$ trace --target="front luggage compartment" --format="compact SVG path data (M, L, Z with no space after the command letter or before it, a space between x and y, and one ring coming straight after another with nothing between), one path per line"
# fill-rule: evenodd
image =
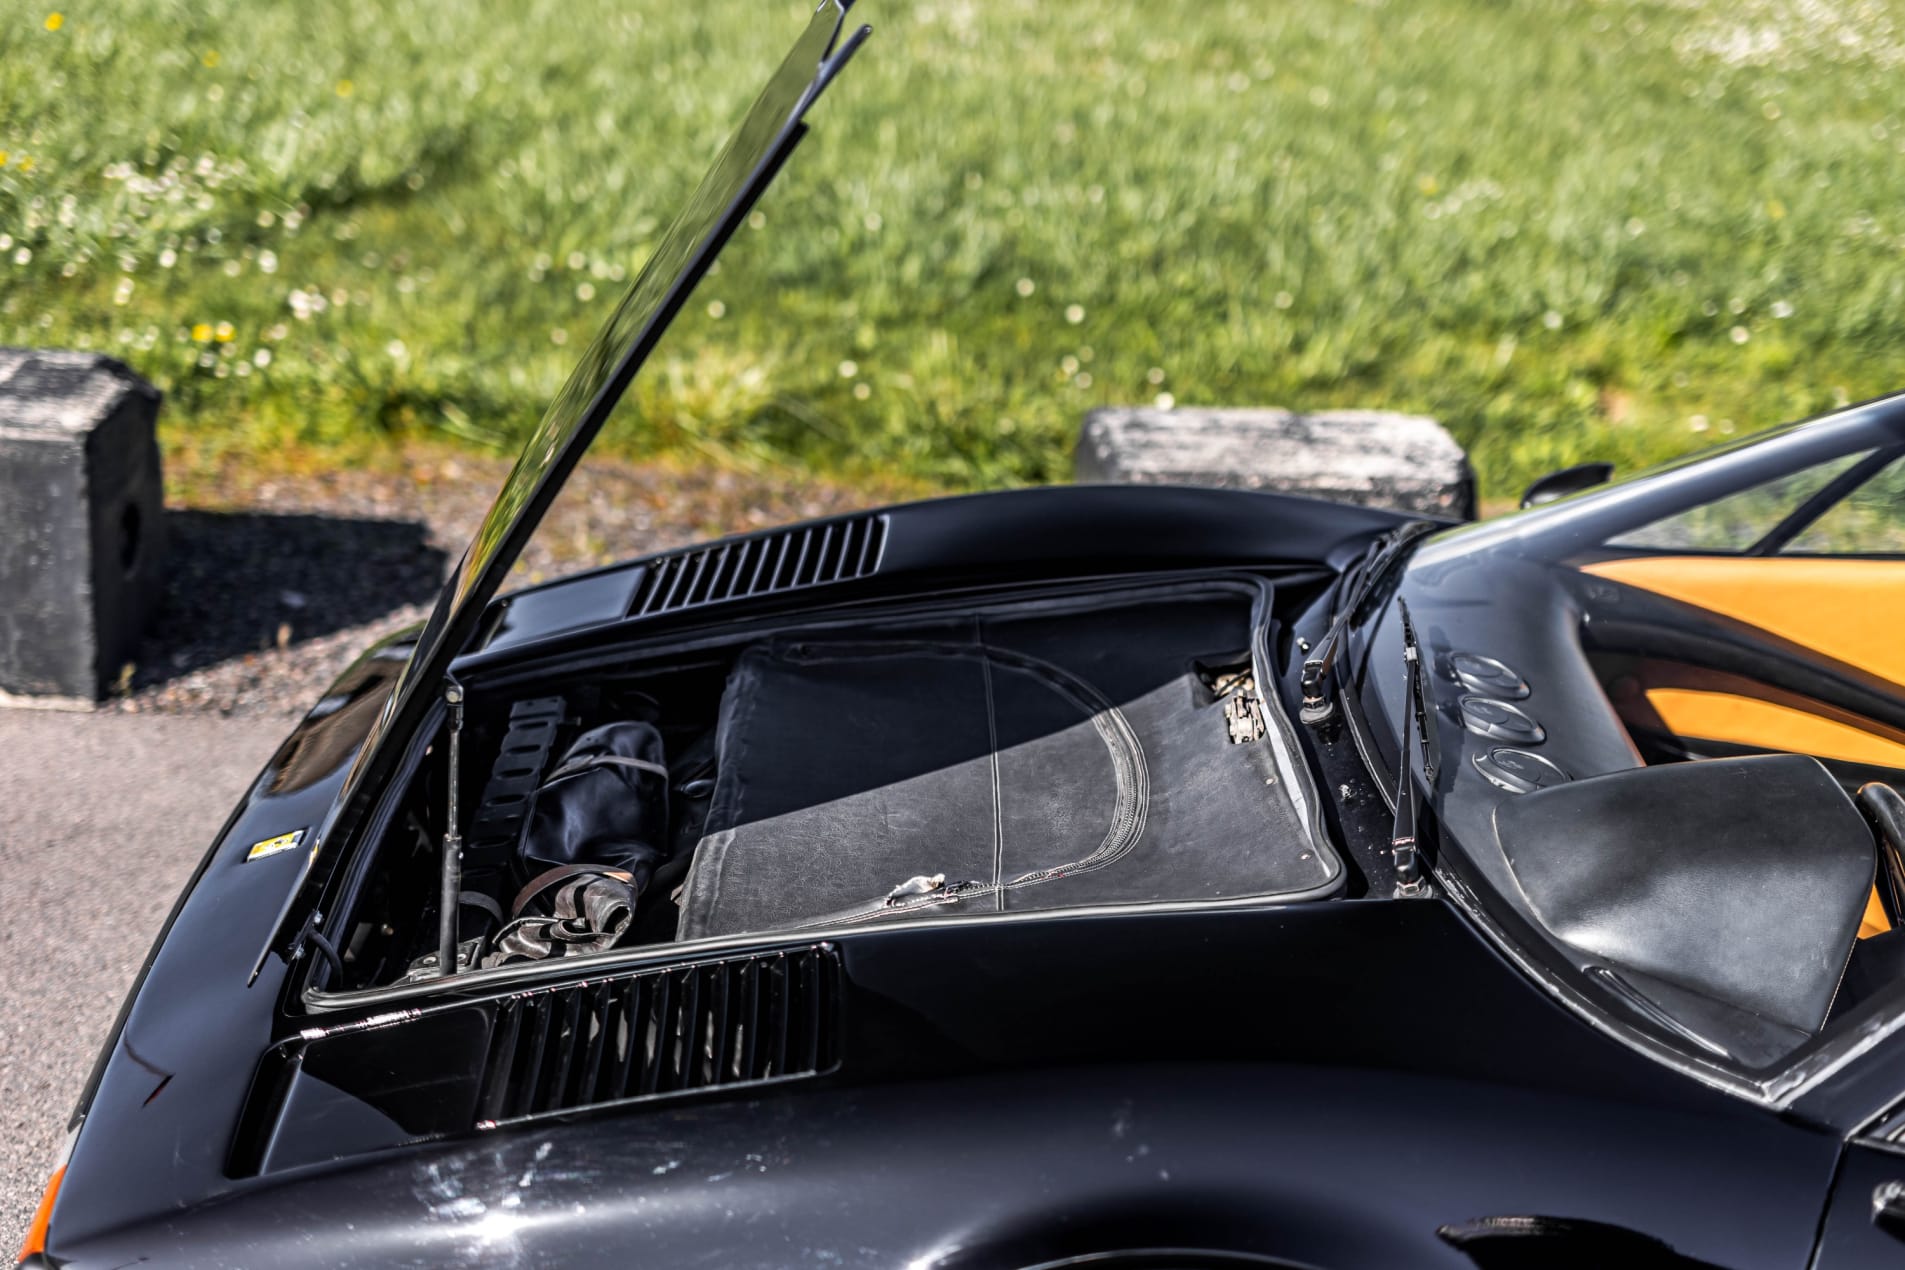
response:
M680 934L687 938L949 914L1325 891L1335 880L1334 866L1310 848L1293 804L1280 796L1275 746L1264 736L1234 742L1215 683L1249 666L1249 610L1220 592L1182 595L1171 605L1101 599L1079 607L1051 601L833 639L769 641L743 653L724 697L714 802L683 891Z
M636 721L660 734L669 790L646 835L665 857L639 885L635 917L615 938L577 941L591 950L784 933L791 937L873 924L1144 904L1312 900L1341 890L1345 868L1318 826L1317 801L1287 721L1266 693L1274 589L1261 577L1224 575L910 606L718 632L469 681L459 820L475 827L466 848L460 930L469 967L498 965L499 937L532 918L520 902L538 886L532 863L553 853L530 839L547 816L553 773L576 771L564 748L609 724ZM327 992L432 977L447 745L424 756L353 897Z

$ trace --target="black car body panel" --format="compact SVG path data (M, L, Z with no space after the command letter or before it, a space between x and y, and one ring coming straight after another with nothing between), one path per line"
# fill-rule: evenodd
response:
M69 1241L70 1265L112 1265L140 1255L162 1263L307 1265L454 1264L624 1264L632 1248L663 1264L1014 1265L1111 1247L1206 1246L1342 1267L1465 1263L1438 1241L1437 1230L1480 1217L1557 1212L1647 1234L1699 1259L1736 1267L1802 1265L1838 1149L1836 1134L1781 1120L1694 1086L1582 1027L1493 953L1447 905L1370 902L1269 913L1181 914L1021 926L922 928L871 933L845 945L844 1061L836 1074L773 1093L501 1129L478 1138L236 1181L220 1178L220 1161L190 1153L157 1175L128 1161L109 1180L126 1208L172 1209L188 1176L221 1190L153 1222ZM135 1086L111 1113L132 1148L172 1149L216 1109L161 1097L134 1111ZM69 1175L67 1201L98 1211L105 1177ZM1683 1194L1691 1176L1730 1201L1722 1224Z
M511 592L495 601L480 628L482 639L466 666L481 665L483 653L507 650L585 630L599 636L626 617L667 618L636 611L649 575L672 556L708 552L792 534L823 536L829 528L871 515L884 522L877 566L814 595L815 602L876 598L919 588L984 587L1054 577L1132 574L1170 569L1281 566L1340 569L1376 534L1404 522L1402 513L1280 494L1190 487L1085 485L1031 488L942 498L726 539L684 552L637 560ZM725 614L747 614L751 597L744 594L724 602Z

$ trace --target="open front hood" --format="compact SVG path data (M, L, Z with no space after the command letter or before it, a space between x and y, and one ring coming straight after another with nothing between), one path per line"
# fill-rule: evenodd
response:
M320 852L352 830L412 732L440 696L450 663L468 644L484 612L559 490L687 298L805 131L803 117L871 29L846 26L851 0L822 0L811 21L597 335L531 437L478 531L452 572L382 713L371 730L306 861L306 877Z

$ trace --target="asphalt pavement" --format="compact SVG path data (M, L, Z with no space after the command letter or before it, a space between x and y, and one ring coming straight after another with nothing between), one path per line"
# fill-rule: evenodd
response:
M204 716L53 713L0 708L0 1144L0 1256L9 1264L64 1134L67 1118L121 1002L171 906L225 818L292 724L282 717L230 719Z

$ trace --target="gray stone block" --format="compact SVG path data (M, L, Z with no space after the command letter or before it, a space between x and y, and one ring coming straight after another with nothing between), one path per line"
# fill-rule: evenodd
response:
M138 640L163 596L162 479L155 429L160 393L116 360L93 354L0 348L0 702L58 704L90 702L104 693L135 654Z
M1076 453L1076 477L1080 482L1169 483L1266 490L1420 513L1471 519L1475 516L1475 481L1464 451L1436 421L1427 417L1368 410L1339 410L1304 414L1278 409L1112 408L1090 411L1085 420Z

